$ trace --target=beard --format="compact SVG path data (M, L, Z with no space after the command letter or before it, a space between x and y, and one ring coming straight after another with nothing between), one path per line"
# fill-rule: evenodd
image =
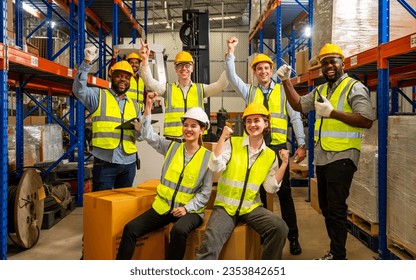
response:
M129 87L125 87L121 88L117 86L119 85L113 85L112 88L118 96L119 96L126 93L128 91Z
M329 76L325 73L323 73L323 75L327 81L327 82L331 83L335 83L343 74L343 70L341 68L340 70L336 71L334 75L330 76Z

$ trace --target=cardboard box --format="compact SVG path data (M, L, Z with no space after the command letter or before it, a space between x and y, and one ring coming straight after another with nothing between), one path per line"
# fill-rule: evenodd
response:
M137 188L141 189L148 190L156 192L157 187L160 182L160 179L150 179L143 182L138 185L137 184Z
M84 194L84 212L83 216L84 228L84 259L89 260L110 260L115 259L125 224L150 208L154 200L155 195L154 191L145 190L134 188L124 188L120 189L95 192ZM145 236L137 241L136 248L133 259L144 259L155 260L164 259L165 252L164 243L164 231L161 229Z
M309 71L309 62L308 53L308 49L303 49L305 50L301 50L296 53L296 61L295 68L297 76L299 76Z
M46 124L46 116L29 116L24 119L24 125L39 125ZM16 124L16 117L12 116L10 117L8 117L8 123L9 125L13 125Z
M321 214L322 213L319 204L318 193L318 189L317 178L311 178L310 181L310 201L312 208L316 210L317 212Z
M260 237L252 228L245 224L239 223L234 229L230 237L224 245L219 257L220 260L255 260L261 258L261 252ZM212 211L210 210L206 210L203 224L189 234L187 241L186 250L184 259L189 260L195 259L197 251L198 251L202 243L204 233Z

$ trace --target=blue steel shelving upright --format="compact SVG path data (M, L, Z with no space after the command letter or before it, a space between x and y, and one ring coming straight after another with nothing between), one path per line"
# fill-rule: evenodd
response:
M7 83L8 77L8 73L7 60L3 58L4 59L0 59L0 84L1 88L0 97L0 112L2 112L0 119L0 128L2 131L1 136L2 134L0 145L1 186L0 195L0 220L1 242L1 254L0 259L5 260L7 257L7 232L8 224L7 226L8 208L8 183L7 168L8 146L7 133L3 133L7 131L8 119L8 87ZM0 41L7 44L8 40L7 27L7 1L2 1L0 5L2 5L2 14L0 20ZM4 58L4 52L2 56Z

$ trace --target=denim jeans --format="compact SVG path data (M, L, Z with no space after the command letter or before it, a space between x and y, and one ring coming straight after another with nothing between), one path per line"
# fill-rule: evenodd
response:
M290 240L293 238L298 238L299 233L298 232L297 219L294 202L291 193L290 174L289 165L285 171L281 186L277 194L278 195L281 212L281 216L288 226L289 230L288 239ZM282 149L287 149L286 144L282 144L278 145L268 145L275 152L279 162L279 167L282 163L282 160L280 159L279 152ZM262 186L260 189L261 199L265 208L267 208L267 197L266 192Z
M119 188L132 187L133 182L136 174L136 163L126 164L127 165L107 162L100 160L94 160L93 171L93 192L98 191L115 189Z
M320 207L325 220L327 232L330 239L330 252L334 257L334 259L342 260L346 258L346 245L348 225L347 214L348 207L346 201L348 197L351 184L356 167L350 159L343 159L328 164L324 166L316 166L316 172L318 184L318 198Z
M175 223L170 232L170 240L167 253L167 259L172 260L182 260L185 254L187 238L190 232L202 224L202 219L197 213L188 213L184 216L179 218L175 217L171 214L160 215L152 208L151 208L126 224L123 230L122 238L120 244L117 255L117 260L130 260L133 256L137 240L139 238L150 232L154 231L167 225L172 222Z
M207 260L217 260L222 249L238 222L242 222L245 223L256 231L260 236L263 241L263 249L261 259L266 260L275 260L282 259L282 251L284 247L288 232L288 228L285 222L268 210L260 206L249 213L241 216L230 216L223 207L215 206L213 210L205 231L201 247L196 256L196 259Z

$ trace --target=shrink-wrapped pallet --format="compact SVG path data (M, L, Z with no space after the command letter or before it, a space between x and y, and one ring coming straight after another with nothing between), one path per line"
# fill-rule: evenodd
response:
M388 241L398 244L411 252L416 253L416 166L415 162L416 150L416 115L403 115L401 116L389 116L388 121L388 141L387 164L387 235Z

